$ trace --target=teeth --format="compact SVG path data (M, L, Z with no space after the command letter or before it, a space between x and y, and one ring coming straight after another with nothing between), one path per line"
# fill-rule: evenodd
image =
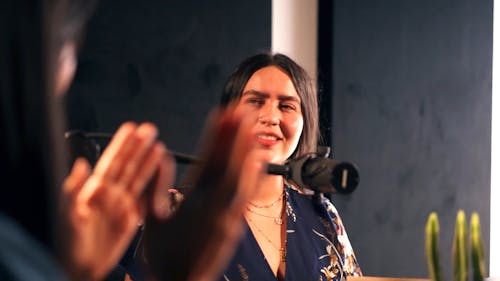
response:
M259 140L260 139L269 140L277 140L277 137L276 136L266 135L258 135Z

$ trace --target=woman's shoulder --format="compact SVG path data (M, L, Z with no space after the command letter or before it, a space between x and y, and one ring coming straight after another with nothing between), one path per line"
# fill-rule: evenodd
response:
M315 193L310 190L303 190L296 187L290 184L286 184L285 187L288 196L293 196L293 197L306 199L310 201L316 202L323 206L329 212L334 214L338 214L338 212L334 205L331 194L323 193Z
M336 215L337 216L338 216L338 212L335 206L334 205L331 195L332 194L322 194L322 202L328 212Z

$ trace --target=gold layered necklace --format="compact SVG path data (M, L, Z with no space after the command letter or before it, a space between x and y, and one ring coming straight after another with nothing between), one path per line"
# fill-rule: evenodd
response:
M286 229L283 228L283 219L284 211L286 207L286 201L282 198L287 198L284 190L279 198L268 204L263 205L259 205L250 201L246 208L249 212L258 216L272 219L274 223L280 227L280 233L284 234L284 242L282 247L281 242L276 244L266 235L265 231L258 226L256 221L252 220L250 216L245 216L248 222L271 246L279 252L280 260L281 263L285 263L287 253L286 248L287 242ZM284 204L279 207L281 207L279 213L275 216L262 213L255 210L256 209L268 209L278 205L282 200Z
M282 225L283 223L283 221L281 217L281 210L280 213L278 216L272 216L264 214L257 212L248 206L247 205L247 210L252 213L260 216L273 219L274 223L278 225Z
M276 200L268 204L263 205L259 205L253 202L249 202L250 205L256 208L260 208L258 209L265 208L269 208L274 206L280 202L283 198L284 197L284 193L282 193Z
M262 209L267 209L275 206L280 202L282 201L285 195L284 191L280 196L279 198L268 204L263 205L259 205L255 203L249 201L249 205L252 205L246 207L248 211L254 214L259 216L273 219L273 222L278 225L282 225L283 224L282 215L282 209L284 208L281 208L279 214L275 216L270 215L261 213L262 212L258 212L253 208Z
M280 262L284 263L286 262L286 258L287 252L286 250L287 240L285 235L285 242L283 247L279 247L265 234L263 230L258 227L257 225L251 218L247 217L248 222L257 230L268 243L280 253Z

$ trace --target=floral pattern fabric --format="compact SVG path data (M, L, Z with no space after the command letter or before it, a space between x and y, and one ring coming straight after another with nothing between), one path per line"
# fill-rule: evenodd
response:
M287 239L285 280L314 281L344 281L346 276L362 276L361 270L337 210L329 199L321 195L304 195L287 186L285 187L286 199L287 229ZM236 253L220 280L225 281L242 281L246 280L267 281L273 281L277 280L248 226L246 232L240 243Z

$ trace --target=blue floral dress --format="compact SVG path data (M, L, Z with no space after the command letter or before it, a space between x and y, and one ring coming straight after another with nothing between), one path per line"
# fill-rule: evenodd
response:
M331 201L322 195L304 195L287 186L285 187L286 201L287 227L286 261L285 280L314 281L328 281L332 280L339 281L344 280L346 276L361 276L362 274L344 227L337 211ZM255 238L247 224L246 233L242 239L234 256L220 280L225 281L253 280L257 281L276 281L277 279L266 260Z

